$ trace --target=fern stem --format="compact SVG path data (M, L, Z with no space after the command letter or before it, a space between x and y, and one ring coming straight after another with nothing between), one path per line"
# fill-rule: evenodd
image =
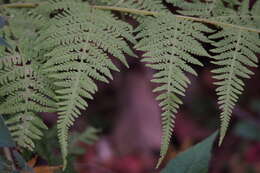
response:
M244 30L252 32L260 33L260 30L252 28L245 27L231 24L227 23L221 22L216 21L203 18L192 17L188 16L177 15L173 15L177 18L191 20L200 22L214 25L219 26L230 27L235 28L240 30Z
M178 15L173 15L177 18L180 19L184 19L201 22L204 23L210 24L218 26L222 26L236 28L242 30L246 30L248 31L260 33L260 30L257 29L240 26L227 23L220 22L207 19L203 18L192 17L188 16ZM118 7L108 6L92 6L93 8L105 10L119 11L124 12L133 13L131 14L147 15L156 16L161 14L162 13L149 11L143 10L134 9Z
M109 6L92 6L93 8L105 10L110 10L114 11L125 12L134 14L143 15L148 16L146 15L156 16L160 14L161 13L151 11L143 10L134 9L128 8L119 7Z
M173 15L178 19L183 19L195 21L204 23L211 24L216 26L220 26L236 28L237 29L244 30L252 32L260 33L260 30L258 29L250 28L236 25L227 23L221 22L216 21L203 18L200 18L188 16L178 15ZM148 15L153 16L157 16L161 14L163 13L161 13L152 11L142 10L128 8L109 6L101 6L93 5L95 6L91 6L96 9L107 10L117 11L130 13L139 15L143 15L148 16ZM43 3L11 3L13 4L8 4L0 5L0 8L34 8L38 6Z
M34 8L40 5L40 3L10 3L12 4L8 4L0 5L0 8Z

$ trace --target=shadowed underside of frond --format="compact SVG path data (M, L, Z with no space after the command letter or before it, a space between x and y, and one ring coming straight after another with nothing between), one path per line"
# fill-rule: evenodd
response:
M132 33L132 29L131 25L118 20L111 13L93 9L89 7L87 3L79 3L64 0L51 3L53 10L58 10L62 7L61 13L55 15L51 22L52 26L42 33L41 40L43 38L42 47L54 47L46 56L50 58L44 66L46 72L51 75L48 76L56 80L55 85L60 89L56 90L58 102L58 112L59 116L58 123L58 134L64 161L66 167L66 157L68 153L67 149L68 141L68 133L69 127L73 125L74 120L80 115L80 110L84 110L88 105L85 99L92 99L92 95L97 91L96 81L99 81L108 83L112 76L111 71L119 71L109 57L115 57L128 67L124 54L134 55L125 40L135 43Z
M182 103L180 96L185 96L185 91L190 81L185 73L187 72L196 75L198 75L189 64L202 65L193 55L208 56L207 53L198 41L198 40L202 40L206 42L210 42L201 32L211 32L211 30L201 24L188 21L181 21L170 15L165 15L154 19L148 20L137 29L139 31L138 38L142 39L136 46L138 50L145 51L143 62L147 62L147 66L155 70L156 72L153 77L152 82L158 83L158 87L154 89L154 92L160 93L157 99L162 110L162 143L160 155L161 156L158 162L157 167L158 167L166 155L174 126L175 115L179 107Z

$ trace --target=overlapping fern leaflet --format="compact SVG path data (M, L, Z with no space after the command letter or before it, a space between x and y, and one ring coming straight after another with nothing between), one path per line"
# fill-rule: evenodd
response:
M46 129L46 126L36 114L39 112L52 112L55 106L55 102L51 99L54 95L51 85L44 75L41 71L39 62L37 60L40 55L38 51L33 48L37 34L35 30L37 27L33 26L33 18L37 16L32 16L23 12L16 12L12 11L12 17L9 21L9 28L2 32L2 35L13 48L9 48L1 47L0 55L0 95L3 99L0 106L0 114L6 115L7 123L10 130L15 140L20 146L33 150L34 146L33 139L39 139L43 135L40 129ZM39 18L35 19L39 21Z
M251 75L255 74L251 71L250 67L257 67L258 60L255 53L260 52L260 42L258 33L248 32L248 31L230 28L223 28L222 30L210 36L210 38L220 40L212 44L217 47L211 51L218 54L212 58L214 58L213 63L217 65L217 69L211 71L216 75L213 77L219 81L214 83L219 86L216 90L218 97L218 102L222 111L221 114L221 120L220 137L219 144L221 144L226 133L229 123L231 117L232 111L239 98L239 95L242 94L244 86L243 78L250 78L250 74ZM219 20L237 24L242 25L248 26L255 27L255 23L254 18L251 18L249 14L248 8L249 2L245 0L240 8L241 13L236 16L230 16L223 18L219 18ZM245 18L247 14L249 17Z
M42 47L54 47L51 51L46 54L49 59L44 66L49 73L51 78L55 79L55 84L58 88L56 91L58 95L58 112L59 116L58 123L58 135L63 156L64 164L66 167L66 162L68 138L68 128L73 125L74 120L80 115L80 110L84 110L88 105L85 99L92 99L92 95L97 91L96 81L99 81L108 83L112 76L111 71L118 71L118 69L109 58L113 56L117 58L128 67L124 54L134 55L125 40L135 43L132 33L132 26L119 20L110 13L111 12L96 10L90 7L87 3L75 2L68 0L61 0L57 1L50 1L47 8L52 8L51 14L55 16L51 20L51 25L46 31L42 33Z
M158 83L158 87L153 91L160 93L156 99L160 102L160 106L163 112L162 115L162 143L159 162L158 161L157 168L165 156L167 152L174 125L175 114L177 113L179 107L182 103L180 96L185 96L185 91L190 81L186 75L186 72L197 75L194 69L189 64L202 65L199 60L193 55L204 56L209 56L198 40L201 40L206 42L210 42L203 34L202 32L212 32L207 27L201 24L189 21L176 19L174 15L168 14L154 19L148 20L137 28L140 32L137 37L142 39L137 45L137 49L147 52L144 54L145 58L141 60L147 63L147 66L155 70L156 70L152 82Z

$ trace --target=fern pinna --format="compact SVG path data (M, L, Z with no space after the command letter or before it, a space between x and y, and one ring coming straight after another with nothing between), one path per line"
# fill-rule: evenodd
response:
M218 144L221 144L226 133L233 109L243 91L244 85L243 78L249 78L253 73L250 67L257 67L258 60L256 53L260 53L259 28L259 13L260 1L256 2L250 10L249 5L249 0L217 0L209 1L193 0L189 1L177 0L142 0L138 1L126 0L97 0L93 1L79 0L27 0L23 3L13 0L13 4L5 4L0 7L9 23L1 32L0 38L4 38L10 47L1 46L0 93L0 113L6 115L6 121L16 140L22 146L33 150L33 139L39 139L42 134L40 130L46 128L36 113L54 111L58 113L58 136L65 166L68 153L68 132L74 121L88 105L87 100L92 99L97 90L97 82L108 82L113 79L111 71L120 71L113 62L111 58L116 58L128 67L125 55L135 56L130 46L145 53L140 60L155 72L152 81L158 86L153 90L158 94L157 99L162 110L162 143L158 167L167 153L174 126L174 119L182 102L181 97L185 95L186 89L190 83L187 73L197 75L193 65L203 66L199 59L208 57L214 66L212 73L216 81L218 101L221 112L220 139ZM135 31L124 17L126 13L135 19L138 23ZM206 51L203 45L213 48ZM32 9L24 9L19 7L34 8Z

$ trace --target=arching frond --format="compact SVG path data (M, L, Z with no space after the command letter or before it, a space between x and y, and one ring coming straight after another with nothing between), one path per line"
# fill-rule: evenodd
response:
M37 117L36 113L41 112L49 112L53 111L55 107L55 103L53 99L55 95L52 89L51 84L44 74L40 71L40 65L37 60L40 55L39 52L32 48L35 44L34 40L37 36L36 30L37 26L32 24L34 23L30 19L30 25L26 24L26 20L31 17L23 13L13 13L14 15L9 21L9 27L2 31L5 39L12 45L12 48L5 48L1 47L0 56L0 95L3 99L0 105L0 114L7 116L7 124L15 140L20 146L33 150L34 146L33 139L39 139L42 135L41 129L45 129L47 128L44 124L41 119Z
M185 91L190 81L186 75L186 72L197 75L194 69L189 64L202 65L199 60L193 55L204 56L209 56L198 40L202 40L208 42L210 42L201 32L211 32L211 30L201 24L183 20L183 21L177 19L173 16L169 14L147 21L136 30L141 30L137 37L142 39L136 46L138 49L146 52L142 61L147 63L147 66L155 70L156 72L153 77L152 82L158 83L158 87L153 91L160 93L156 99L160 102L160 106L162 110L162 143L159 162L158 161L157 168L165 156L167 152L174 126L175 113L177 113L179 106L182 102L180 96L185 96Z
M260 45L259 34L242 30L229 28L223 28L222 30L210 36L210 38L219 40L213 44L217 48L210 50L218 55L212 57L215 59L212 63L218 66L215 70L211 71L216 75L213 77L219 81L214 83L219 87L216 90L218 97L218 102L220 106L221 111L221 122L220 137L219 144L222 143L228 127L232 113L232 111L244 89L244 83L243 78L250 78L250 76L254 74L249 67L257 67L258 59L255 53L260 52ZM229 16L231 17L221 18L221 21L224 21L248 26L249 25L254 26L254 19L250 18L238 17L237 16L245 16L249 14L248 8L249 2L245 0L240 8L242 12L235 17Z
M93 99L92 95L97 92L97 88L96 81L99 81L108 83L112 76L111 71L118 71L118 69L112 62L111 57L115 57L128 67L127 62L125 58L125 54L134 55L125 40L135 43L132 33L132 27L128 24L118 20L110 12L97 10L89 7L87 3L79 3L68 0L62 0L58 1L50 1L50 5L52 9L51 13L59 11L51 20L52 25L44 32L42 32L42 47L52 47L52 50L45 55L50 58L43 66L49 74L49 77L53 78L58 89L56 90L58 102L58 112L59 116L58 123L58 135L62 150L64 165L66 165L67 148L68 140L68 128L73 125L74 120L80 115L80 110L84 110L88 105L85 99Z

